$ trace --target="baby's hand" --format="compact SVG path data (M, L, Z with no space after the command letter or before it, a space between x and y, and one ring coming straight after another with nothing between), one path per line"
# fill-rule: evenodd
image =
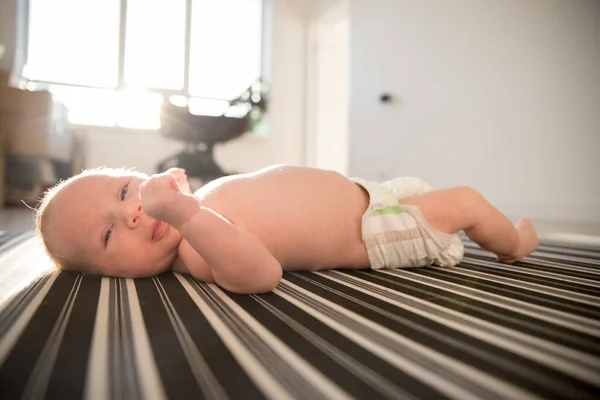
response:
M150 216L168 223L178 229L184 223L190 219L200 208L198 201L195 197L190 194L183 193L175 177L171 174L167 172L165 173L152 175L149 179L140 186L140 196L143 210Z
M164 172L169 174L174 177L182 192L192 194L191 188L184 168L171 168Z

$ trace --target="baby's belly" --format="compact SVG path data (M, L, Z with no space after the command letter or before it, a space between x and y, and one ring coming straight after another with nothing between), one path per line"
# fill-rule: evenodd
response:
M205 198L206 205L227 217L234 223L258 239L282 265L285 270L310 270L341 267L354 268L368 268L368 259L365 246L362 240L362 216L368 205L368 196L360 187L339 174L328 171L291 167L283 167L265 171L256 175L250 175L225 183L219 194Z
M281 264L284 270L317 270L344 267L352 267L357 265L356 255L360 248L365 248L364 252L366 257L366 249L362 241L347 235L339 235L339 232L322 232L311 235L294 241L295 245L280 243L276 240L267 245L272 254L276 257Z
M363 268L368 267L368 259L365 245L362 239L362 215L365 211L361 205L351 203L350 199L346 198L347 204L340 206L335 206L336 202L332 202L327 206L331 208L320 212L313 211L310 206L305 208L299 206L296 212L269 217L255 234L259 239L281 263L284 270L316 270L342 267L347 268Z

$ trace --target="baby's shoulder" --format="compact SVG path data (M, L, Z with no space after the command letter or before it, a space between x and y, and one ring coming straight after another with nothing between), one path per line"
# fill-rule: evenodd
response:
M272 206L279 199L284 198L288 200L293 197L299 201L308 197L313 197L320 192L330 193L330 189L341 181L348 183L347 179L332 171L327 171L314 168L290 165L275 165L252 172L222 177L208 183L193 194L201 201L212 205L218 203L223 207L236 206L242 203L258 206L266 204Z
M235 181L240 179L240 175L233 175L229 176L225 176L214 180L205 184L201 188L194 192L194 196L201 200L219 193L224 194L226 191L231 189L231 183Z

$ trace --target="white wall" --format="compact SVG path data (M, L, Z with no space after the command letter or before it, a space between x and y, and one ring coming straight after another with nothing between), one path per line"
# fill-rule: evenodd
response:
M307 164L315 167L333 170L348 175L349 119L349 41L350 25L348 0L314 0L308 25L307 75L306 79L307 91Z
M0 0L0 47L2 47L0 62L0 70L7 71L13 71L15 67L20 68L23 66L25 53L23 51L26 34L23 24L17 23L26 17L27 7L27 0ZM9 82L16 83L19 78L15 73L9 77Z
M16 38L16 27L17 5L17 0L0 0L0 45L3 45L5 51L3 57L0 58L0 70L11 70L15 56Z
M352 0L351 5L351 41L350 174L381 180L398 174L423 176L437 186L469 185L478 189L504 212L512 216L524 215L551 220L600 222L600 2L596 0L508 0L498 1L456 0L451 2L431 0ZM397 98L393 104L381 104L377 97L388 90Z

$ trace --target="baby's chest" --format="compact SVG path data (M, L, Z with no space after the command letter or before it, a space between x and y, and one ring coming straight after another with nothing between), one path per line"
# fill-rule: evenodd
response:
M308 184L304 185L283 183L276 185L265 185L261 187L244 187L243 182L225 186L202 199L203 205L212 209L255 237L274 253L290 253L294 251L313 252L331 245L338 241L344 242L349 235L354 235L359 227L362 210L357 209L348 193L330 188L317 187Z

